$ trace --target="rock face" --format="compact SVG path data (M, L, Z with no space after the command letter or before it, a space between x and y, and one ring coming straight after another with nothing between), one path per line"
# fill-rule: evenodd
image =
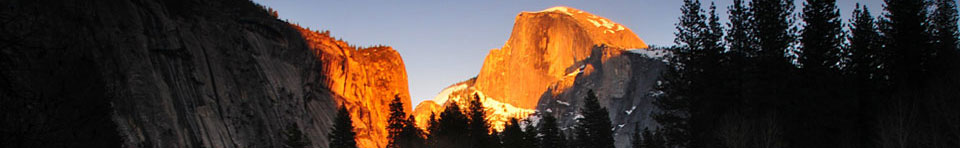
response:
M408 87L405 68L399 53L390 47L382 46L363 48L353 47L343 41L336 40L330 36L328 32L318 32L293 26L299 30L306 39L309 46L318 56L322 64L323 82L330 90L344 99L337 102L345 105L351 113L357 134L358 146L363 147L385 147L387 135L386 127L389 116L389 104L394 97L400 97L406 113L411 111Z
M557 118L563 132L573 133L569 128L574 126L579 110L589 90L595 91L600 104L607 108L614 130L614 136L617 147L629 147L632 133L637 128L653 128L660 126L650 117L657 109L652 102L654 98L649 93L655 85L662 71L667 66L659 57L664 56L664 52L641 49L627 51L610 47L597 46L593 48L592 56L574 65L574 67L582 67L575 74L567 77L563 80L549 86L547 91L542 94L536 110L540 112L535 116L551 115Z
M605 18L596 16L576 9L564 7L555 7L538 12L523 12L518 15L510 38L501 49L490 51L476 80L476 87L493 99L523 108L535 108L540 97L548 85L560 80L575 69L572 65L589 57L592 47L601 44L622 49L647 48L647 45L630 30Z
M540 116L549 114L559 118L563 131L572 134L569 130L574 124L576 115L588 90L596 90L601 105L608 108L613 123L618 147L629 147L630 135L637 126L644 127L657 126L649 116L655 110L648 92L654 85L665 63L657 58L665 53L652 50L630 30L607 19L568 7L556 7L537 12L523 12L518 15L510 38L502 48L490 51L486 58L482 69L478 77L450 86L431 101L423 101L414 112L421 127L425 127L430 114L442 111L446 100L460 100L473 94L479 94L487 107L488 119L495 129L510 117L529 118L534 125ZM489 106L486 102L492 102Z
M15 147L283 147L288 139L285 130L301 130L312 147L325 147L330 126L338 104L343 104L351 111L361 147L382 147L385 143L385 127L387 104L396 95L409 102L405 70L399 54L388 47L358 48L330 37L328 33L313 32L279 20L264 8L246 0L151 0L57 1L12 0L0 2L0 34L0 108L3 116L0 143Z

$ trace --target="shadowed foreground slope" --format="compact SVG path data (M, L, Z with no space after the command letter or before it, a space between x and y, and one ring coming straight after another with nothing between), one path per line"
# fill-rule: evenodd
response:
M327 146L326 138L337 104L344 103L352 113L357 125L361 146L383 145L385 136L381 120L385 121L386 102L398 95L409 101L403 64L397 53L388 47L361 49L333 39L329 35L302 29L279 20L268 11L247 0L216 0L212 1L166 0L45 1L14 0L0 2L0 69L0 105L3 121L0 125L0 144L15 147L57 147L74 146L113 147L122 145L126 147L281 147L289 137L284 136L287 129L301 130L312 146ZM335 52L356 52L390 57L365 58L347 54L329 54ZM305 40L311 34L325 37L318 40ZM346 65L336 72L331 72L332 65ZM318 42L330 42L337 46L318 46ZM394 74L390 78L378 77L379 74Z

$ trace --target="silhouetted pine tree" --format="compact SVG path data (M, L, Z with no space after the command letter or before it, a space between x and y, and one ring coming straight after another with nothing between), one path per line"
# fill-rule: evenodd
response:
M787 52L793 44L795 40L795 28L791 26L794 24L793 14L794 6L792 0L754 0L750 2L751 15L752 13L753 38L757 43L759 51L760 68L765 71L778 72L787 72L783 69L790 67L788 59L786 58Z
M679 21L676 25L675 39L674 42L679 46L672 49L674 55L670 57L670 68L666 69L655 87L656 91L651 95L656 98L654 103L663 111L654 115L654 117L667 131L671 144L681 147L687 147L692 139L691 135L690 122L691 115L690 111L692 103L696 98L703 85L693 85L694 81L703 79L698 79L702 71L701 67L704 50L704 36L709 35L705 20L705 16L701 13L702 9L699 0L684 0L681 9L681 15L678 19ZM588 134L578 128L577 140L582 141L581 134Z
M356 148L357 146L355 139L356 134L353 130L352 118L345 105L341 104L337 113L334 123L332 131L329 136L330 141L329 146L331 148Z
M439 136L438 131L439 133L440 124L435 113L431 112L428 124L427 133L428 131L426 142L427 147L434 148L438 143L438 139L442 139L436 136Z
M671 62L668 67L663 72L650 95L656 100L652 103L659 108L660 112L656 113L652 116L665 130L665 134L670 145L681 147L685 147L692 139L690 133L691 129L689 119L693 116L690 112L692 100L690 96L694 92L690 90L690 82L681 70L682 66L675 62ZM575 135L579 135L586 134L584 130L575 130ZM676 59L679 55L675 55L668 58ZM578 138L575 142L580 142ZM575 139L580 137L571 137Z
M717 73L721 67L721 60L726 50L725 43L723 43L724 37L724 29L720 22L720 18L716 11L716 7L715 3L711 2L706 20L706 25L703 32L702 39L702 44L704 49L703 54L703 67L705 73Z
M600 106L596 94L590 89L584 99L584 104L580 109L580 114L584 117L577 119L576 127L578 144L582 147L605 148L614 148L614 141L612 133L612 127L608 112L605 107Z
M800 55L798 60L805 70L815 75L821 75L830 69L835 67L840 60L841 46L843 42L842 27L839 10L836 5L836 0L806 0L803 9L802 17L803 19L803 28L800 35Z
M885 78L886 74L882 72L880 63L882 58L880 36L876 28L874 20L866 6L862 6L858 3L853 12L848 27L850 31L847 39L849 42L846 49L847 57L845 72L854 79L854 87L848 91L854 91L857 96L859 104L856 131L858 135L858 147L878 147L875 145L876 139L876 118L877 101L874 99L882 95L881 88L879 82Z
M402 130L399 136L399 144L399 148L421 148L425 147L426 142L422 130L416 126L416 121L415 117L411 115L404 122Z
M498 148L502 148L504 147L502 143L503 143L503 139L501 137L502 133L500 132L495 131L497 130L492 130L491 135L490 133L491 137L492 147Z
M886 38L886 43L885 48L891 51L890 58L885 60L892 71L891 80L900 85L899 87L906 89L918 89L921 82L916 80L920 77L922 72L926 70L925 61L932 50L929 48L930 38L927 32L928 31L926 22L927 14L926 5L928 4L923 0L885 0L886 4L885 8L886 12L882 21L884 28L881 28Z
M753 0L750 4L753 31L752 38L755 41L758 52L757 57L750 63L755 63L756 67L752 68L753 70L746 72L754 75L746 79L745 85L748 90L743 99L755 106L762 107L776 108L778 103L789 102L795 94L790 94L793 86L789 84L791 71L794 67L787 56L788 51L795 41L795 33L793 25L793 1L789 0ZM766 112L764 111L749 111L752 112Z
M955 0L934 0L935 8L931 17L931 28L933 36L933 47L935 51L935 63L937 63L936 70L941 75L950 75L960 71L960 60L960 47L958 47L958 23L958 12Z
M934 48L939 52L948 53L944 55L953 54L958 50L958 12L955 0L933 0L936 8L933 12L931 19L931 25L934 37Z
M523 146L528 145L524 139L525 134L524 134L520 125L516 118L511 118L505 125L503 132L501 134L503 146L505 148L527 148Z
M861 79L876 80L882 80L887 75L881 72L880 68L883 56L881 52L881 37L877 29L874 19L869 10L866 6L862 6L858 3L855 8L849 21L850 25L848 27L850 31L847 40L849 41L849 45L847 45L847 53L849 56L847 59L847 69L853 76Z
M405 119L407 116L404 110L402 101L401 101L399 96L395 96L395 98L390 102L389 107L390 115L388 119L388 125L386 128L388 132L388 141L387 148L400 148L400 137L402 132L404 128L404 124L406 123Z
M469 135L469 126L470 120L463 112L455 100L449 100L444 110L440 115L438 121L438 127L435 132L431 133L431 141L435 142L433 146L436 147L472 147L469 145L472 140Z
M535 148L539 147L540 141L538 137L538 133L537 129L534 125L533 127L532 121L526 120L526 126L524 126L523 139L523 147L531 148Z
M743 0L733 0L733 4L728 7L729 21L727 25L729 29L725 38L725 40L729 46L732 58L739 59L756 56L757 52L755 41L752 37L753 35L752 13L750 8L746 6Z
M473 141L471 145L472 147L483 148L493 147L492 140L491 142L489 132L490 126L486 120L486 114L482 103L478 94L474 94L474 98L469 101L469 106L468 111L470 118L470 131L469 135Z
M539 143L540 148L565 148L565 139L563 139L562 133L558 127L557 119L553 115L549 114L544 114L542 118L541 118L539 122L540 124L538 128L537 132L543 136L539 137L540 145Z
M899 146L904 147L957 147L955 138L946 138L958 132L945 133L943 129L955 129L955 122L957 118L956 109L945 109L956 105L957 92L960 88L956 87L958 82L956 73L951 74L938 68L945 64L955 64L955 62L945 63L939 63L936 59L938 52L931 43L935 35L930 34L930 26L927 14L928 1L922 0L886 0L886 13L882 21L886 44L884 48L891 52L889 60L884 60L891 70L892 95L887 97L878 111L879 132L883 140L880 144L881 147Z
M934 55L931 68L931 73L928 77L929 85L928 89L924 91L928 98L928 106L924 108L931 113L932 119L930 126L937 127L931 129L936 132L937 138L927 138L938 142L932 147L960 147L960 116L960 110L950 109L960 105L960 92L954 90L960 90L960 54L958 50L958 12L955 0L934 0L933 4L935 8L931 15L931 27Z

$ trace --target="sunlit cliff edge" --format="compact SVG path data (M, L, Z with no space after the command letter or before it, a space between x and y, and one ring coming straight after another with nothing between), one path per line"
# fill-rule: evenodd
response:
M290 25L299 31L306 40L308 46L322 63L323 83L334 93L343 97L336 102L345 105L351 113L357 137L358 147L386 147L387 125L387 119L389 115L389 103L395 97L400 97L404 105L404 109L407 113L411 111L406 72L403 61L399 53L389 46L355 47L342 40L337 40L330 36L329 31L321 32L300 27L296 25Z
M178 147L189 148L212 147L284 147L290 130L302 132L303 138L310 141L308 147L327 147L330 130L338 106L342 104L351 112L359 147L384 147L386 143L386 120L388 102L396 96L409 105L409 96L404 65L398 52L387 46L357 47L333 38L330 34L302 28L277 18L277 13L247 0L170 0L98 1L65 0L61 1L0 0L0 31L4 34L0 44L0 106L4 117L2 133L23 133L0 136L3 145L17 147Z

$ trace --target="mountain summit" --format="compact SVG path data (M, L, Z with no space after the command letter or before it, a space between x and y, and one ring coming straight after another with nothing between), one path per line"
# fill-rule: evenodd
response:
M606 18L601 17L573 8L558 6L535 12L522 12L518 14L510 37L502 48L491 50L485 59L482 69L476 78L459 83L443 90L434 100L422 102L414 112L421 126L425 126L430 113L441 111L447 100L458 100L465 103L465 98L472 97L477 93L488 108L488 118L494 128L501 129L503 122L512 117L524 118L533 113L541 96L551 88L558 92L556 85L569 86L566 82L573 82L568 77L577 75L584 68L579 63L590 57L595 46L602 46L618 51L625 51L625 49L637 49L648 48L647 44L629 29Z
M629 29L608 19L569 7L552 7L539 12L521 12L516 18L514 27L510 38L502 48L491 50L486 58L476 84L478 89L494 99L524 108L535 108L539 98L544 93L547 85L561 79L576 68L570 66L589 57L593 46L600 45L622 49L648 48L645 42Z

